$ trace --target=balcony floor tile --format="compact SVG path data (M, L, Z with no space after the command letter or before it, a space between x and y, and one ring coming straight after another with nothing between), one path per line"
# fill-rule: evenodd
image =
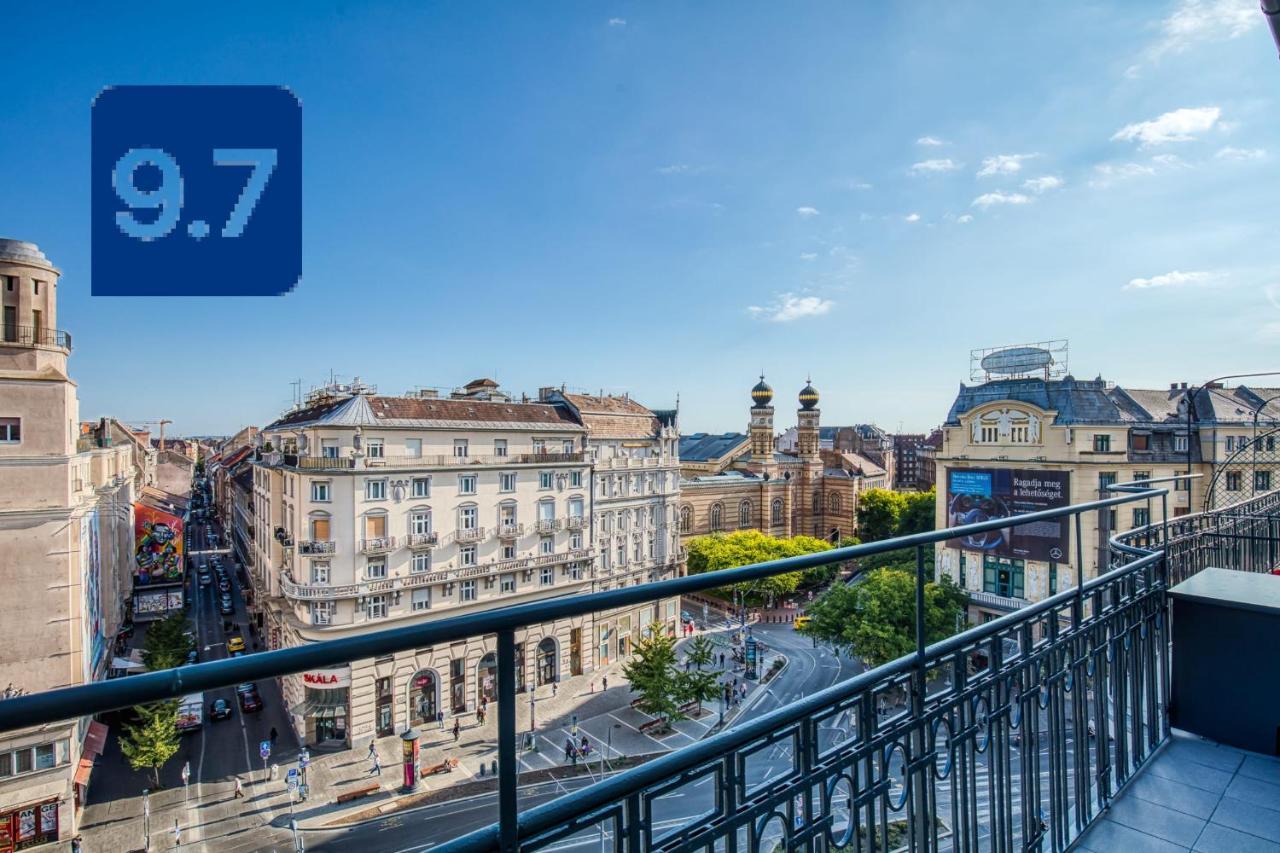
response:
M1233 851L1233 853L1280 853L1280 844L1235 830L1218 824L1210 823L1206 827L1193 849L1207 853L1221 853L1221 851Z
M1215 793L1161 777L1153 773L1143 773L1133 781L1130 790L1134 796L1184 813L1208 821L1221 798Z
M1145 833L1179 845L1183 848L1190 848L1202 832L1206 821L1171 808L1150 802L1138 796L1124 796L1114 803L1108 815L1109 819Z

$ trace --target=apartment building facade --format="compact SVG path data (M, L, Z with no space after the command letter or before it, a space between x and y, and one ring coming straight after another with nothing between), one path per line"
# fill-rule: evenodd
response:
M594 588L593 499L586 426L566 403L515 401L490 380L478 380L444 398L429 391L402 397L380 396L370 387L328 387L262 430L261 444L274 447L254 461L253 611L270 648L278 648L501 606L589 592ZM349 666L286 678L282 687L297 729L307 743L340 745L395 733L428 721L470 713L495 696L497 661L494 638L480 637L448 648L417 649L376 660L352 661ZM599 635L592 615L524 630L517 635L517 684L523 690L594 671L593 638ZM650 615L636 610L631 621L637 626Z
M1185 413L1185 389L1156 390L1123 388L1102 379L1078 380L1068 375L1059 380L1024 377L995 380L961 389L942 428L942 441L935 455L937 478L937 523L940 527L1099 499L1110 484L1174 476L1187 472L1206 474L1210 468L1202 460L1194 420L1189 434ZM1106 538L1158 520L1159 507L1136 504L1083 518L1082 543L1065 522L1006 528L980 540L953 541L936 545L936 570L954 579L969 594L971 621L989 620L1097 576L1099 566L1106 567ZM1182 479L1162 485L1170 487L1170 516L1191 512L1202 497L1205 480Z
M0 621L0 695L11 696L83 684L105 677L110 667L115 636L126 614L133 568L133 500L145 482L148 458L124 427L108 419L81 428L76 386L67 372L72 338L56 328L56 290L60 273L33 243L0 239L0 304L4 308L0 335L0 574L11 602ZM87 717L5 734L0 740L0 850L25 848L74 836L95 759L103 750L107 727Z

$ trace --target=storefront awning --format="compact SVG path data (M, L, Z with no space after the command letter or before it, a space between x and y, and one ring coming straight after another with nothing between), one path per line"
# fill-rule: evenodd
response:
M87 786L94 764L92 759L81 758L80 762L74 777L74 784L81 786Z
M306 690L306 698L303 702L297 703L291 707L291 713L304 717L331 714L339 710L345 713L348 703L348 688L343 688L329 690L311 689Z
M95 721L91 721L84 741L84 754L95 757L103 753L108 730L105 724Z

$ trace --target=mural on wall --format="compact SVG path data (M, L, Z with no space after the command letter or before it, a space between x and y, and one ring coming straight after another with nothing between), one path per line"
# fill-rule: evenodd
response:
M183 523L182 518L143 504L135 504L135 584L181 582L183 567Z
M86 682L94 680L105 652L105 643L102 611L100 541L99 513L95 510L81 519L80 538L83 601L82 640L84 652L84 678Z

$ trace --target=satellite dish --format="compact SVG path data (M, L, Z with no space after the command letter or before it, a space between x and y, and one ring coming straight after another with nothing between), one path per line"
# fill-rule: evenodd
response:
M988 354L981 359L980 366L986 373L1006 376L1039 371L1047 368L1054 363L1053 355L1046 349L1038 347L1025 347L1014 347L996 351Z

